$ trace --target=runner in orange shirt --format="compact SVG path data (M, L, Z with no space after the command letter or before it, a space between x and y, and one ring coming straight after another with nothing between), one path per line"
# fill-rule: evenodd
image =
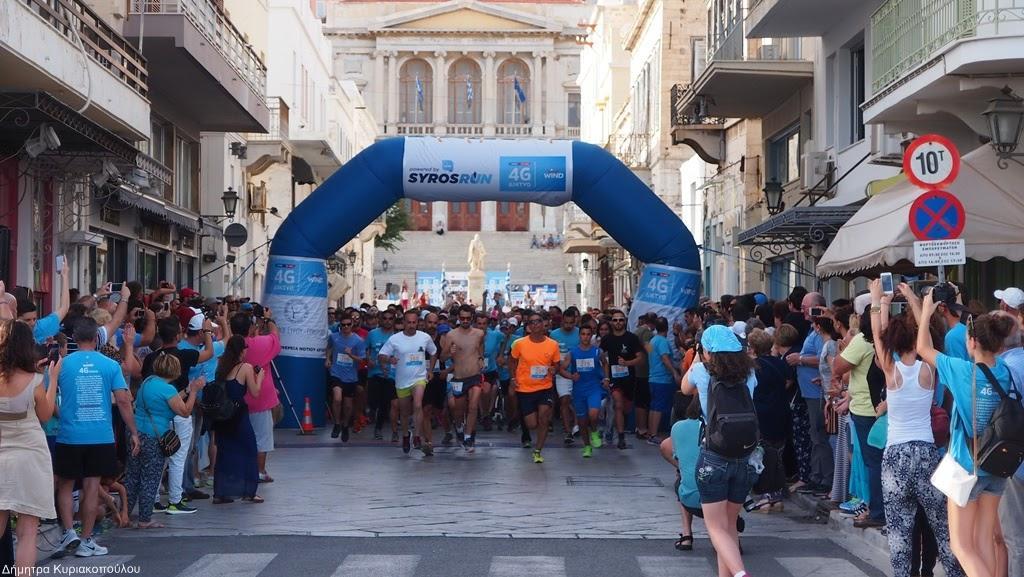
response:
M533 452L533 463L543 463L542 451L547 434L554 401L553 375L557 372L561 359L558 343L546 335L543 316L537 312L530 312L527 317L527 337L517 340L512 346L510 358L510 371L512 375L512 385L517 395L519 407L525 426L537 431L537 443Z

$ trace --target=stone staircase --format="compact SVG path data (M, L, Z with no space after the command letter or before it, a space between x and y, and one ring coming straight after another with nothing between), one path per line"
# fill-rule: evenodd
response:
M374 259L376 266L374 277L378 292L383 292L387 283L400 284L407 282L411 294L415 286L416 273L440 271L443 261L448 272L468 272L467 256L469 244L474 234L479 234L486 250L485 273L505 273L507 264L511 263L511 282L526 284L557 284L561 306L579 305L580 295L576 293L577 276L568 274L566 266L572 259L572 255L565 255L560 248L550 249L530 249L533 232L472 232L450 231L441 236L431 232L403 232L405 239L397 252L392 253L377 248ZM389 262L388 272L382 271L379 264L385 259ZM548 233L536 233L539 240Z

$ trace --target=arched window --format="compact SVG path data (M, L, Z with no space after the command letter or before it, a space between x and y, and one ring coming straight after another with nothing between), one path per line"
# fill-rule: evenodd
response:
M482 123L481 114L482 89L480 67L472 60L468 58L462 58L452 64L449 73L449 102L448 121L453 124L478 124Z
M431 66L425 61L421 59L413 59L404 63L400 72L400 112L399 123L406 124L432 124L433 89L432 84L433 72Z
M498 88L498 123L503 124L528 124L530 104L529 98L530 88L530 72L526 64L521 60L512 58L503 62L499 68L497 76Z

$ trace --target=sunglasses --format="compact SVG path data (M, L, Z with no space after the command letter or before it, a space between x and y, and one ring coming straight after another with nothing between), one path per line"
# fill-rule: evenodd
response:
M539 324L543 323L543 320L539 319L532 319L528 321L528 324Z
M343 322L345 323L340 323L340 326L344 327L348 327L352 326L352 323L348 322Z

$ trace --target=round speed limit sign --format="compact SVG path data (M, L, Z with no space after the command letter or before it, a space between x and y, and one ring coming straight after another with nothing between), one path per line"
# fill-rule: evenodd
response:
M941 188L953 182L957 177L960 167L960 156L954 144L948 139L940 135L930 134L915 139L907 149L903 158L903 165L904 171L909 181L919 187L926 189Z

